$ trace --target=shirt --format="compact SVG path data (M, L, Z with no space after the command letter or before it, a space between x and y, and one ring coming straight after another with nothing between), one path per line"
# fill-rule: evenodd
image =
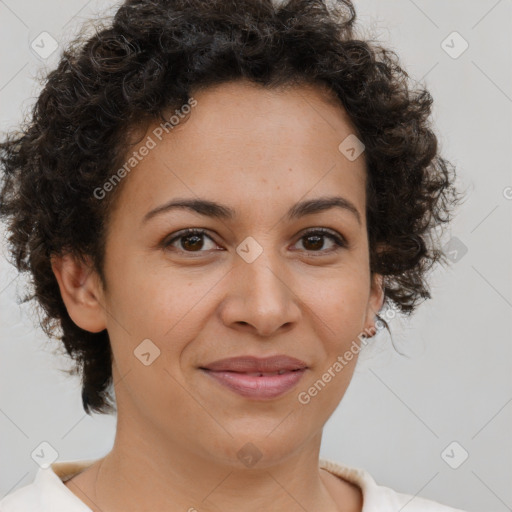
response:
M40 467L33 482L10 493L0 501L0 512L91 512L91 509L87 506L69 489L63 483L100 459L92 460L75 460L55 462L45 469ZM430 500L396 492L390 488L378 485L368 472L360 468L346 466L327 459L319 459L319 467L360 487L363 498L362 512L428 512L465 512Z

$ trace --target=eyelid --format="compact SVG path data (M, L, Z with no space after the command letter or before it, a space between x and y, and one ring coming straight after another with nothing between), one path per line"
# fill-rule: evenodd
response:
M208 238L217 244L217 242L208 234L208 230L201 228L186 228L170 235L165 237L159 245L164 249L170 246L176 241L182 238L193 235L203 236ZM195 252L193 251L185 251L178 249L180 252L192 254ZM209 252L207 251L195 251L198 253L205 252Z
M316 251L307 251L308 255L315 256L330 254L336 252L340 249L347 249L350 247L348 242L346 238L342 234L335 230L323 227L314 227L310 228L307 228L300 233L297 239L296 243L305 237L311 235L320 234L330 239L335 243L337 247L333 249L325 251L326 250Z
M312 256L320 256L332 253L344 248L349 249L349 244L344 236L335 230L323 227L311 227L305 229L299 233L294 245L304 237L319 234L327 238L331 239L333 243L338 247L329 250L309 251L305 251ZM185 229L178 231L167 237L165 237L159 245L165 249L170 246L176 241L182 238L193 235L203 236L209 238L210 240L218 245L216 241L208 234L208 230L204 228L185 228ZM177 249L180 253L194 254L207 253L210 251L185 251L181 249Z

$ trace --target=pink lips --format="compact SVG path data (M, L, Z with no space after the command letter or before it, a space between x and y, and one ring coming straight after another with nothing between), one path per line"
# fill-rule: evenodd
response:
M220 360L200 368L207 374L223 385L243 396L254 399L271 399L279 396L293 388L299 382L308 367L303 361L283 355L263 359L250 356L244 356Z

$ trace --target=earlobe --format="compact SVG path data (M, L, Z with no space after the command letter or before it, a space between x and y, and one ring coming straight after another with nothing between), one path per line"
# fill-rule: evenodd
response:
M376 304L375 306L377 312L382 308L384 301L384 288L383 283L384 277L380 274L374 274L373 288L375 291L376 298L375 299Z
M53 255L51 259L52 269L57 280L62 298L70 317L77 326L90 332L100 332L106 328L106 318L104 313L105 309L102 303L103 299L103 290L98 276L89 260L85 262L70 254Z
M380 274L372 274L372 280L370 294L365 324L365 328L369 329L375 326L375 318L378 313L382 307L384 302L385 294L384 295L383 276Z

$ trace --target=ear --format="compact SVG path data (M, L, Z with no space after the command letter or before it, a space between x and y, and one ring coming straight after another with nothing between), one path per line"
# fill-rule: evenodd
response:
M94 270L89 258L84 262L69 253L61 255L53 255L51 259L52 269L57 280L62 298L70 317L78 327L93 333L103 331L106 327L106 321L105 308L103 304L103 288L98 275Z
M366 315L364 327L369 330L375 327L375 317L378 312L382 307L384 300L383 277L381 274L374 273L372 276L372 280L370 290L370 295Z

